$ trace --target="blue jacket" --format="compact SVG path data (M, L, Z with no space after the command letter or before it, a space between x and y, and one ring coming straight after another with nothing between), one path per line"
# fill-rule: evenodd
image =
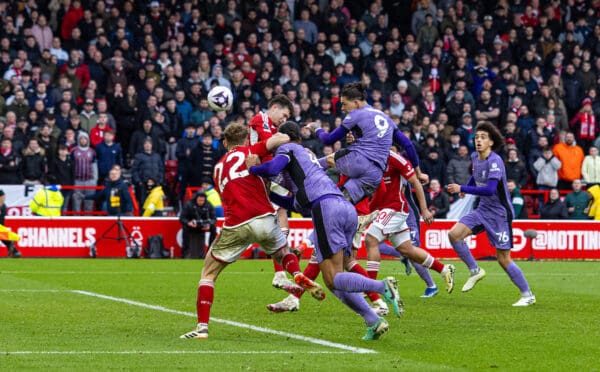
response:
M185 126L189 122L193 109L192 105L186 100L181 101L183 102L176 102L177 111L180 113L183 120L183 124Z
M106 210L109 215L116 215L128 213L133 211L133 204L129 190L129 187L122 178L114 182L107 180L103 189L93 194L85 196L85 199L88 199L102 201L103 209Z
M120 144L114 142L110 147L103 141L97 145L95 149L97 158L98 172L99 175L104 176L108 175L109 172L113 165L117 164L123 167L123 161L122 150Z

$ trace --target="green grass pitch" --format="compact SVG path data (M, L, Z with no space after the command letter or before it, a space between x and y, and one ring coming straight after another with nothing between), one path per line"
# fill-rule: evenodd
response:
M407 277L399 261L383 261L380 275L396 275L407 312L401 320L388 315L391 330L378 341L361 341L365 328L361 319L346 308L328 291L326 301L320 303L305 295L298 313L269 314L264 305L283 299L286 294L271 287L272 263L266 260L247 260L234 263L223 272L216 285L212 315L217 321L211 322L209 340L182 340L177 337L195 327L196 289L202 262L186 260L157 260L1 259L0 264L0 370L103 370L110 369L165 370L188 369L211 371L247 370L264 371L303 371L472 370L587 371L600 369L600 262L520 262L539 302L530 308L512 308L520 294L496 262L481 262L489 275L469 293L460 292L468 273L463 263L457 263L456 290L451 296L442 291L432 299L419 298L425 287L415 273ZM266 333L226 321L241 323L290 334ZM436 274L434 278L442 290L444 281Z

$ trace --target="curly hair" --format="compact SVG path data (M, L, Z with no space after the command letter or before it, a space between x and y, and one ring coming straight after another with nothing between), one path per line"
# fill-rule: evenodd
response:
M490 122L486 121L483 121L478 123L475 129L475 133L481 131L488 133L489 137L493 142L492 150L497 153L502 149L505 143L505 139L496 126Z

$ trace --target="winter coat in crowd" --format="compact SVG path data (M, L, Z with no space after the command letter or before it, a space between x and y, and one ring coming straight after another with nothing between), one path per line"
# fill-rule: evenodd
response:
M158 184L164 183L164 163L160 155L155 152L148 153L146 152L140 152L135 155L131 169L132 173L132 180L135 185L143 184L150 178L154 180Z
M541 156L535 161L533 165L537 173L536 184L539 186L556 187L558 182L558 175L557 171L561 168L562 164L559 159L553 156L549 159L544 158L546 157Z

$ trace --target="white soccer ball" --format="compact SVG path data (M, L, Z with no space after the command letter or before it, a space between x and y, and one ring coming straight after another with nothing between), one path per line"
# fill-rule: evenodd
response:
M233 95L230 89L224 86L216 86L210 90L207 97L209 106L216 111L226 111L230 109L233 104Z

